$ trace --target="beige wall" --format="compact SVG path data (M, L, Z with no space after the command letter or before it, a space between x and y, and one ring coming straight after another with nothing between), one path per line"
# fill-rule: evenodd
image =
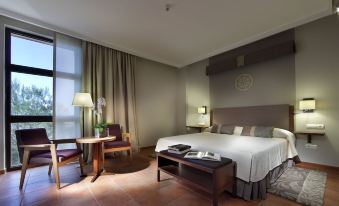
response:
M186 114L187 110L186 101L187 100L186 95L186 80L187 70L185 69L181 69L177 70L177 107L176 116L177 130L177 134L185 134L186 132Z
M321 19L309 24L297 28L295 34L297 46L297 52L295 58L296 82L296 101L306 97L314 97L317 101L317 110L313 113L308 114L302 113L296 115L296 129L299 130L305 129L305 123L325 123L326 137L314 137L311 143L318 144L318 150L305 149L306 137L298 137L297 142L297 148L301 158L304 161L330 165L339 166L339 75L339 19L337 15L332 16Z
M209 61L205 60L190 65L180 69L185 71L185 78L186 100L186 125L196 125L199 123L205 123L205 125L210 125L210 106L209 83L209 79L206 75L206 67ZM197 113L197 108L201 106L207 106L207 115L201 115Z
M210 76L210 86L211 106L212 108L246 106L265 105L282 104L294 104L295 98L295 86L294 63L294 55L290 55L284 57L236 69L230 70L226 72ZM254 80L252 88L247 91L240 91L235 88L235 80L239 74L243 74L244 73L251 74Z
M177 107L176 109L177 101L176 102L177 94L176 92L177 88L177 69L173 67L140 58L137 59L135 72L136 84L136 102L137 124L138 133L140 145L141 147L154 146L159 138L167 136L177 135L177 128L176 117Z

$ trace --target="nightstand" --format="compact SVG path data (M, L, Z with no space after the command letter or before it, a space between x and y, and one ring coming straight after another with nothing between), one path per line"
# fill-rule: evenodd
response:
M310 143L311 143L312 139L312 136L325 136L325 132L323 131L297 131L293 133L297 136L298 135L306 135L307 137L307 142Z
M208 126L204 125L188 125L185 127L189 129L188 130L192 129L197 130L201 133L204 129L208 128Z

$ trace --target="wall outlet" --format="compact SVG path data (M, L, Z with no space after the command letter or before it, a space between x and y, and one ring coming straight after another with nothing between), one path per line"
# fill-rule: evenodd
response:
M309 144L305 144L305 148L308 149L312 149L316 150L318 147L318 145L307 143Z
M306 124L306 128L309 129L314 129L321 130L325 129L325 125L323 124Z

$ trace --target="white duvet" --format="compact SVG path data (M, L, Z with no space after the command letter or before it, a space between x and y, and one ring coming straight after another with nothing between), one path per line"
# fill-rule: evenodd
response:
M210 133L209 132L192 134L181 135L169 137L160 138L157 143L155 151L159 152L168 148L168 146L181 143L191 145L193 149L205 151L210 151L221 154L221 156L230 158L237 163L237 177L247 182L256 182L262 180L268 173L271 170L283 163L284 161L297 155L297 152L295 148L295 139L293 133L286 130L274 128L273 138L267 138L244 136Z

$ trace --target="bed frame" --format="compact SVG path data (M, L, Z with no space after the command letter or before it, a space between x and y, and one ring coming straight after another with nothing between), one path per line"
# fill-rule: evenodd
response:
M292 132L294 131L294 106L286 104L276 105L256 106L242 107L220 108L216 108L211 111L211 125L215 124L219 125L226 124L230 125L249 126L272 126L288 130Z

